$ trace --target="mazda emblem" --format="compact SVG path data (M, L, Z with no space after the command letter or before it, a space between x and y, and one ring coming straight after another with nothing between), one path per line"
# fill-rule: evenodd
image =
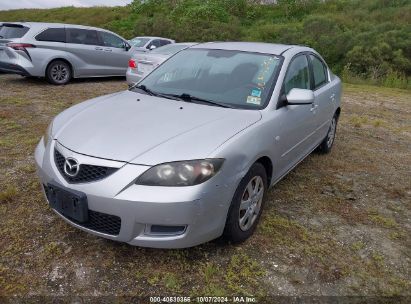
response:
M77 176L78 173L80 169L80 165L76 159L69 157L65 159L64 166L64 171L68 176L73 177Z

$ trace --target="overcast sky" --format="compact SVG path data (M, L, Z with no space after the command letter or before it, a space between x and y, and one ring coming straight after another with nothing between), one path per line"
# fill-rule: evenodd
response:
M68 6L84 7L95 6L115 6L126 5L132 2L132 0L0 0L0 10L4 10L26 8L46 8Z

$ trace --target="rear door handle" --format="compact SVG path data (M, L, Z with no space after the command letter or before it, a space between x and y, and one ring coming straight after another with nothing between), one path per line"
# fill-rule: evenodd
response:
M96 50L102 51L104 49L100 47L95 47L95 51Z
M330 97L330 98L333 102L335 99L335 94L333 93Z

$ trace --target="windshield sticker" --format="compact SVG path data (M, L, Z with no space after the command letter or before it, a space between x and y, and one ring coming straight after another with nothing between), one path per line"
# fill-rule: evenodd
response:
M260 105L261 103L261 99L262 98L253 96L249 96L248 95L247 100L246 102L250 104Z
M253 89L251 92L251 96L257 97L261 97L261 89Z
M264 89L266 84L276 65L277 64L274 58L270 57L266 59L261 64L261 68L258 77L257 76L258 86L262 89Z

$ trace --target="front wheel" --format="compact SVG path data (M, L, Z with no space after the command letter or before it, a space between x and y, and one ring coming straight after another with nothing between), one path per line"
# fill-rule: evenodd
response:
M226 239L234 243L239 243L244 241L252 235L256 227L262 212L266 191L267 193L267 177L265 169L260 163L255 163L241 181L234 195L228 214L223 236Z
M327 134L325 138L322 143L318 146L318 151L321 153L328 153L330 152L332 147L335 140L337 126L338 118L335 114L334 117L333 117Z
M62 85L66 84L70 81L72 76L71 69L71 68L67 62L60 60L56 60L52 62L51 62L47 68L46 73L46 77L48 81L52 84L58 85Z

